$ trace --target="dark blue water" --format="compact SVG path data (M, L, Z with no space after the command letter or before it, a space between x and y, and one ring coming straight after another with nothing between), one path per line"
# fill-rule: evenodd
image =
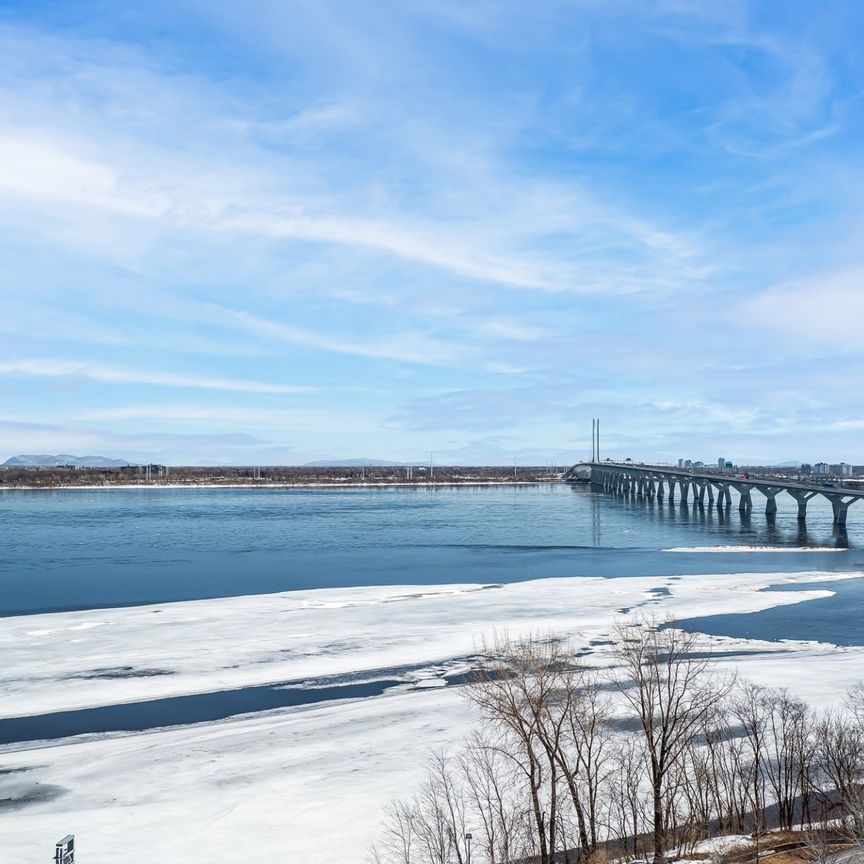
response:
M335 586L469 582L506 582L554 576L618 576L819 569L864 569L864 505L859 526L852 507L848 534L837 535L831 527L830 508L811 501L807 532L800 531L790 499L771 524L760 513L743 520L735 509L729 514L625 500L582 487L555 484L543 486L416 489L178 489L10 491L0 492L0 615L125 605ZM667 553L664 548L719 545L847 545L851 551L839 553Z
M826 583L798 584L794 586L773 586L767 591L830 590L834 596L791 606L781 606L758 612L743 614L724 614L685 620L678 623L686 629L714 635L771 640L791 639L828 642L839 645L864 645L864 579L850 579Z
M164 698L16 718L0 719L0 745L56 739L79 735L112 732L131 732L219 720L238 715L341 699L355 699L381 695L387 688L403 683L399 680L383 680L314 688L294 688L275 685L252 686L231 690Z

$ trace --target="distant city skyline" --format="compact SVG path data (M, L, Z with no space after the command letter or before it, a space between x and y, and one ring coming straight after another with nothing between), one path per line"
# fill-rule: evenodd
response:
M771 464L791 461L864 464L864 259L860 210L864 7L850 1L809 5L778 2L512 2L247 3L106 4L73 0L64 4L6 2L0 15L0 305L0 461L20 453L91 453L143 463L268 465L363 457L438 464L567 464L589 457L591 417L603 417L602 456L674 463L679 457Z

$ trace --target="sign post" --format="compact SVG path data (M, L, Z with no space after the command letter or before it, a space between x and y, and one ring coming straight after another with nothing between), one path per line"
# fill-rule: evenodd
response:
M54 860L55 864L74 864L74 835L68 835L60 841L56 843Z

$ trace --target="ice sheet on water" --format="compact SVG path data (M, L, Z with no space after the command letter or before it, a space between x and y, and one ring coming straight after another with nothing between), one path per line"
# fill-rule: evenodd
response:
M66 791L60 798L0 814L4 864L28 864L48 857L51 842L68 832L75 832L90 864L114 864L118 849L127 848L131 837L154 860L187 864L235 864L242 849L242 860L365 863L367 843L377 835L383 806L393 797L413 791L431 750L454 746L477 722L472 710L454 688L440 688L344 703L334 703L205 725L1 753L6 768L28 767L31 781ZM773 666L763 670L761 657L748 669L762 683L811 684L808 696L824 706L840 700L851 673L861 675L864 650L858 649L845 671L838 671L830 653L809 646L775 656ZM0 798L5 797L4 777L0 777Z
M765 586L854 578L856 574L809 572L793 574L735 574L707 576L549 579L501 585L390 586L300 591L92 611L58 613L0 619L0 653L2 657L0 716L12 717L271 683L358 673L401 666L431 665L474 653L484 633L506 630L512 635L555 632L572 634L577 648L604 640L620 608L686 618L729 612L751 612L831 595L827 589L764 593ZM109 676L99 673L107 668L126 669L128 674Z
M75 832L90 864L108 864L132 840L147 847L153 860L234 864L241 849L245 860L339 861L360 864L387 799L413 789L430 750L458 742L476 721L456 688L429 687L360 701L325 704L191 727L2 751L0 798L6 797L4 782L22 783L15 769L26 768L27 783L64 791L63 796L0 813L4 864L29 864L50 854L50 843L67 832ZM0 622L0 648L7 663L1 677L8 713L31 713L60 705L68 707L290 678L304 678L414 662L427 664L430 674L413 676L430 682L441 673L441 661L471 653L480 635L496 627L513 633L570 632L602 662L617 609L624 605L684 617L755 610L826 596L827 590L762 593L768 584L809 583L851 578L850 574L801 573L656 578L544 580L483 590L476 586L340 589L7 619ZM718 638L723 664L767 685L784 684L819 705L837 704L864 667L864 649L789 642L780 645ZM107 678L80 677L90 669L172 669L173 675ZM756 649L767 652L727 656L727 651ZM99 620L105 626L82 629L78 625Z

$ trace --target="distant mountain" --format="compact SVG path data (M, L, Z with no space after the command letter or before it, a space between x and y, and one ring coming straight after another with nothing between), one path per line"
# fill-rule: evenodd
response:
M107 458L109 457L91 455L85 456L77 456L68 454L48 455L39 455L25 454L11 457L1 464L7 467L55 467L67 465L73 465L81 467L122 467L136 464L127 460Z
M303 467L318 467L322 468L337 467L403 467L406 465L417 465L422 463L404 463L378 459L360 458L352 458L350 459L341 459L323 460L306 463Z
M803 463L799 460L792 460L776 464L772 467L785 468L799 468Z

